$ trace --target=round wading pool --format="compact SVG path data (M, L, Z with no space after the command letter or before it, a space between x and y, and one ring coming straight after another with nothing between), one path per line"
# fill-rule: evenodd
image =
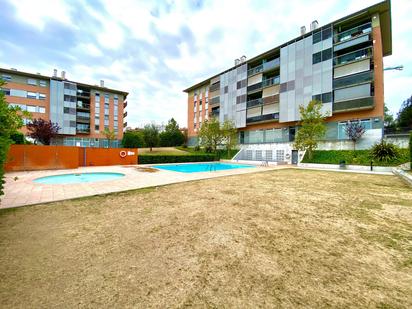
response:
M69 174L55 175L38 178L33 180L35 183L44 184L66 184L85 183L103 181L112 180L120 178L125 176L124 174L120 173L96 172L92 173L83 173Z

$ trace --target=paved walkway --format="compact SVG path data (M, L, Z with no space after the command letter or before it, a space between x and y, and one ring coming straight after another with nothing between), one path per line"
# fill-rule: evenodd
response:
M6 174L5 194L1 199L0 208L10 208L29 205L96 195L162 185L202 179L241 174L285 168L290 166L266 167L258 167L207 172L189 173L185 173L162 170L158 170L152 173L142 171L143 165L132 165L128 166L114 166L92 167L84 167L76 169L31 171L27 172L12 172ZM74 173L84 173L86 172L117 172L125 174L125 177L120 178L113 180L89 183L73 184L41 184L33 182L34 179L45 176Z

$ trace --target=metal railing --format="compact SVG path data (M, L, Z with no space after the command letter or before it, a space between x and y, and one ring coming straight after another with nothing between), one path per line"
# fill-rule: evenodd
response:
M372 81L374 77L373 75L373 71L367 71L343 77L336 79L333 80L333 88L335 89L363 83L367 82Z
M356 109L372 108L374 105L374 98L370 96L371 97L367 97L355 99L333 103L333 111L335 112Z
M263 63L263 71L265 71L273 69L280 66L280 58L275 58L277 59L274 59L270 61Z
M263 99L261 98L257 98L259 99L255 99L253 100L247 101L247 108L253 107L258 105L262 105L263 103Z
M271 114L257 116L254 116L246 119L246 123L258 122L263 121L274 120L278 120L279 118L279 113L275 113Z
M249 76L259 73L263 71L263 65L258 65L260 66L257 66L248 70L248 74L247 72L248 76Z

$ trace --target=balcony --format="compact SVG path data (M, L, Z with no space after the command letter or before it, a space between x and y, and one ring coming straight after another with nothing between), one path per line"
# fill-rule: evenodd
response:
M124 128L126 128L128 123L126 122L124 122L123 125Z
M85 123L90 123L90 117L80 116L76 116L76 122Z
M83 125L80 125L76 126L76 133L83 134L89 134L90 132L90 126Z
M88 98L90 98L90 92L78 89L77 90L77 94L76 92L77 97Z
M358 45L371 41L371 34L364 34L362 35L357 37L351 40L347 41L345 41L339 44L334 46L334 50L335 52L339 51Z
M333 103L333 113L350 111L353 110L366 109L370 109L374 107L374 98L371 96L368 97L360 98L346 101L338 102Z
M342 65L350 63L368 58L372 57L373 53L372 51L372 47L368 47L336 57L333 59L333 63L336 67L338 65Z
M248 70L248 76L254 75L263 71L263 65L259 65L255 67Z
M128 114L127 111L123 114L123 118L126 118Z
M269 71L278 67L280 67L280 58L277 58L270 61L263 63L263 72Z
M367 72L363 72L356 74L352 75L343 77L336 79L333 80L333 88L335 89L364 83L372 81L374 77L373 75L373 71L365 71Z
M263 115L251 117L246 119L246 122L247 124L252 123L265 121L278 120L279 120L279 113L275 113L271 114Z
M220 89L220 82L216 82L218 83L212 84L209 88L209 92L212 92L217 90Z
M218 97L211 98L209 102L210 106L211 105L219 104L220 102L220 96L216 96Z
M255 99L253 100L247 101L247 108L250 108L258 105L262 105L263 103L263 99L261 98L257 98L259 99Z
M334 43L337 44L350 40L351 40L369 33L372 31L371 22L369 22L364 24L345 31L338 34L334 36Z
M90 104L86 103L79 103L79 101L76 105L76 109L83 110L90 110Z
M128 101L124 101L123 104L123 108L126 108L128 103L126 102Z
M260 83L257 83L247 87L247 92L252 92L256 91L261 90L262 86L262 82L258 82Z
M262 85L263 89L264 87L268 87L273 85L281 83L280 82L280 76L274 76L276 77L269 78L262 81Z

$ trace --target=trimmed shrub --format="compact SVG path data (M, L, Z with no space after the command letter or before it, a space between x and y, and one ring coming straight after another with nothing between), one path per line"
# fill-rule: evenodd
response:
M10 139L11 137L11 139L14 143L15 144L25 144L25 139L24 134L20 132L18 132L11 134Z
M353 165L370 165L371 160L373 160L370 150L358 150L354 151L350 150L317 150L313 152L313 158L310 160L306 154L301 163L335 164L339 164L341 161L345 161L346 164ZM388 166L396 166L405 163L409 161L409 149L399 149L399 155L396 159L386 162L380 162L375 165Z
M412 133L410 134L409 147L409 156L410 168L412 171Z
M138 164L151 164L170 163L174 163L195 162L199 162L216 161L216 155L203 154L183 155L157 155L143 154L138 156Z
M399 155L399 151L397 146L392 143L389 143L383 140L382 139L381 143L376 144L372 147L371 152L371 156L376 160L380 162L389 162L395 160Z

